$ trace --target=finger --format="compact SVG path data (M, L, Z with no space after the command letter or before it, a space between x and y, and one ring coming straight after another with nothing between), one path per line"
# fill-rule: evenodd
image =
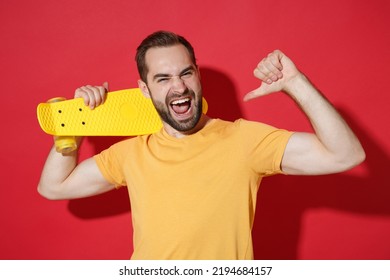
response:
M268 93L264 91L262 86L260 86L260 87L246 94L243 98L244 101L248 101L259 97L262 96L266 95Z
M254 73L255 77L268 84L272 84L273 82L277 80L276 75L273 74L271 70L268 69L265 65L265 63L262 63L260 67L259 65L254 71Z
M104 103L106 99L109 88L108 82L104 82L102 86L91 87L95 96L95 107L96 107Z
M85 93L83 97L84 97L84 100L88 100L88 103L84 103L91 108L95 107L94 106L94 96L92 90L87 87L89 86L84 86L82 87L81 88L84 93Z
M277 51L274 51L268 55L266 59L263 60L262 65L266 70L264 70L268 73L267 76L268 78L275 82L283 77L282 71L283 67L280 60L281 60L281 53Z
M106 95L106 90L103 86L99 86L97 87L98 91L98 96L96 98L96 106L98 106L104 103Z
M90 109L94 109L96 107L101 104L102 98L101 93L100 95L101 90L99 87L95 86L88 85L84 87L84 89L87 93L90 99L89 104Z
M255 91L252 91L246 94L243 99L245 102L256 98L259 97L259 93L258 95L257 90L253 90Z
M255 69L254 71L254 75L261 80L266 83L269 84L276 81L280 78L282 77L281 73L277 67L271 62L269 58L264 58L258 65Z
M100 104L104 104L105 101L107 97L107 93L109 92L109 86L108 82L104 82L101 88L100 87L100 92L102 99L102 103Z
M109 85L107 81L103 83L103 86L108 94L109 91Z
M269 58L266 62L265 60L264 66L267 70L268 73L267 78L273 80L271 81L275 82L279 79L282 78L282 73L273 63Z
M101 86L87 86L90 91L90 96L91 94L92 99L94 102L94 107L96 107L101 104L102 100L104 91L105 93L105 89Z
M283 66L281 62L283 55L282 51L276 50L274 51L268 55L269 60L273 65L275 67L280 71L284 70L283 69Z
M85 105L88 106L90 101L90 99L88 93L81 87L82 88L77 88L74 95L74 98L83 98L84 102Z
M84 99L84 103L85 105L91 107L89 108L94 108L95 106L95 99L93 91L90 87L92 86L83 86L76 90L77 96L75 94L75 97L81 97Z
M258 71L262 73L265 77L258 77L260 78L265 82L269 84L278 80L282 78L283 76L282 69L283 71L283 66L281 62L281 61L283 54L279 51L275 51L271 53L270 53L259 63L257 67Z
M266 82L268 78L268 73L263 69L264 70L259 69L263 67L264 66L258 66L258 67L254 69L253 73L255 77L265 82Z

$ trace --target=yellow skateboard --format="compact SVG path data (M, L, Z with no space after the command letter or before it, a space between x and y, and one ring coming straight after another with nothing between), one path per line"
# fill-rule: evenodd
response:
M38 105L37 110L38 121L43 131L48 134L56 136L132 136L148 134L156 132L162 128L162 123L157 112L152 104L151 99L144 97L139 88L116 91L108 93L105 103L92 110L85 106L82 98L55 102L42 103ZM206 113L208 108L207 103L203 98L203 112Z

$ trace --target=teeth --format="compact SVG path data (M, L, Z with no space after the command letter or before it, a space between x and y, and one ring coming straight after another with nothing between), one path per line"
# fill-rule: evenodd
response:
M171 103L173 105L177 105L182 104L186 102L189 102L190 100L190 98L183 98L185 99L176 100Z

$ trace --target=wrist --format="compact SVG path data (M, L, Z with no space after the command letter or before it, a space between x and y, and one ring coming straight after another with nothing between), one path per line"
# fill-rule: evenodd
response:
M310 83L306 77L303 73L300 72L292 78L287 81L284 87L283 91L287 93L288 95L293 96L299 93L300 92L310 84Z

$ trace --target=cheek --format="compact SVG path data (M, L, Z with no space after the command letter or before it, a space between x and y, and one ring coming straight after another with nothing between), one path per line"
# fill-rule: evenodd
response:
M163 86L158 86L160 87L156 87L150 88L150 95L152 99L157 100L161 102L165 102L166 97L169 91L169 89Z
M194 84L192 88L194 92L198 94L202 92L202 87L200 83L195 83L197 84Z
M188 88L193 90L195 92L199 92L201 89L201 84L199 79L193 79L195 80L190 80L185 83Z

